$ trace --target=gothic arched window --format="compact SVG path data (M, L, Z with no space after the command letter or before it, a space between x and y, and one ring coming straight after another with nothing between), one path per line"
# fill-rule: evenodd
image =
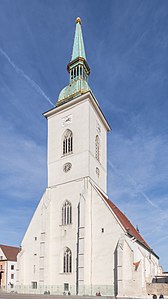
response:
M99 162L100 160L100 140L98 134L95 139L95 157Z
M67 129L64 133L63 138L63 155L66 155L72 153L73 149L73 134L71 130Z
M72 253L70 249L68 248L66 248L64 252L63 263L63 272L66 273L71 273L72 271Z
M67 200L66 200L62 208L62 225L67 225L72 223L72 208L71 203Z

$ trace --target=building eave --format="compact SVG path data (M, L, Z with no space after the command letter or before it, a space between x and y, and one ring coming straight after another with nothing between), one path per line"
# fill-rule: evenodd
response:
M43 113L43 116L47 119L51 117L57 113L70 107L85 100L89 99L92 105L97 112L101 120L105 126L108 132L109 131L111 130L110 126L107 121L99 105L92 92L90 90L82 95L78 96L75 98L69 100L66 102L65 100L63 104L49 110Z

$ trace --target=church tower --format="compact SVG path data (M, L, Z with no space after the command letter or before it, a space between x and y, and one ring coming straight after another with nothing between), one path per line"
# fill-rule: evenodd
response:
M107 175L107 133L110 128L88 83L88 79L90 72L86 57L81 27L81 20L77 17L75 34L71 60L67 67L69 74L69 83L60 93L55 107L43 114L48 122L48 185L31 220L21 244L21 250L18 255L17 292L34 293L40 294L49 293L55 295L69 294L74 295L94 295L99 292L103 295L114 296L128 296L146 294L146 288L145 281L150 281L153 273L157 273L158 265L158 258L149 246L123 213L110 201L106 193Z
M107 162L107 132L110 128L105 118L100 109L99 105L88 84L88 78L90 71L86 58L81 26L81 22L80 18L76 18L76 27L73 47L71 60L67 67L69 74L69 83L60 93L55 108L43 114L48 119L48 187L52 187L84 178L89 178L95 182L102 190L106 192Z

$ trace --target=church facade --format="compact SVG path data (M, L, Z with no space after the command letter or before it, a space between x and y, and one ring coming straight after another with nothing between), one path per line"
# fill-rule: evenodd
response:
M83 295L96 295L99 291L102 295L121 296L128 296L132 295L141 296L146 295L146 283L151 281L153 276L158 274L159 268L157 256L124 214L111 202L107 195L107 134L111 129L93 93L88 84L88 78L90 71L86 58L81 27L81 19L77 18L71 62L67 65L70 78L70 83L61 91L55 108L44 113L44 117L48 120L48 185L44 194L41 199L22 241L21 250L18 255L17 292Z

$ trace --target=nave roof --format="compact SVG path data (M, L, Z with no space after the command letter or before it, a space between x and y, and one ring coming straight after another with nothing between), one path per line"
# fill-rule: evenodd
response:
M132 237L133 237L144 247L149 251L154 254L157 258L159 258L153 251L152 249L144 239L139 232L130 221L122 211L110 200L106 194L102 192L99 188L96 187L96 188L107 204L113 212L120 223L127 233L129 235Z

